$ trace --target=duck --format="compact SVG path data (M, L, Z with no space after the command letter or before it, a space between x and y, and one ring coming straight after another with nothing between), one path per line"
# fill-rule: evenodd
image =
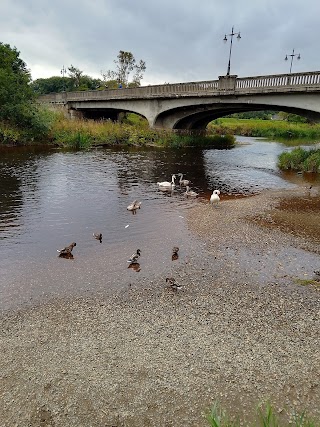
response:
M177 174L180 176L179 184L184 186L188 186L191 182L191 181L185 179L181 179L183 178L183 174L181 173Z
M140 264L137 262L135 263L130 263L128 266L128 268L132 269L137 272L140 272L141 270Z
M102 233L93 233L93 237L101 242L99 243L102 243Z
M161 182L157 182L158 186L164 188L173 189L175 187L175 183L176 175L174 174L173 173L171 182L165 181Z
M141 202L139 202L136 200L135 199L132 203L127 206L127 210L134 212L135 211L141 207Z
M179 247L175 246L176 247L173 247L172 251L172 255L177 255L179 251Z
M136 253L132 254L132 255L127 262L131 264L135 264L138 263L138 260L141 254L141 250L139 249L137 249Z
M191 188L187 185L186 188L186 192L184 193L186 196L197 197L198 195L199 194L194 191L189 189Z
M220 196L220 191L218 190L214 190L210 198L210 203L213 204L217 205L219 203L220 199L219 194Z
M172 252L172 261L177 260L179 257L178 253L179 251L179 247L173 247Z
M167 287L167 288L173 290L171 291L177 292L179 288L180 290L182 287L182 286L176 283L175 279L171 277L172 278L166 278L166 283L170 283L169 284Z
M75 242L72 242L70 245L62 249L56 251L60 252L59 253L59 257L66 257L71 256L72 258L72 251L76 244Z

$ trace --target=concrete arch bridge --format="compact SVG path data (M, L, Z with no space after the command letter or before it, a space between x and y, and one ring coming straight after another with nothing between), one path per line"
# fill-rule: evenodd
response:
M132 112L145 117L152 128L185 129L205 129L208 123L217 118L227 115L240 112L266 110L283 111L301 115L316 121L320 121L320 71L312 72L285 74L239 78L235 75L225 76L220 76L218 80L171 84L138 87L99 91L65 92L39 96L39 102L49 104L55 107L64 109L71 117L106 118L116 120L120 112Z

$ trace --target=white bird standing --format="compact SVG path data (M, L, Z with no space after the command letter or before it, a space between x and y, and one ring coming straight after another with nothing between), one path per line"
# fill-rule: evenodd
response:
M220 192L219 190L214 190L210 198L210 203L216 205L220 202L220 196L219 198Z
M183 174L181 173L177 174L180 176L179 184L182 185L186 186L190 184L190 181L185 179L181 179L183 178Z
M173 189L175 187L175 183L176 175L174 174L173 173L171 182L165 181L161 182L157 182L158 186L164 188Z

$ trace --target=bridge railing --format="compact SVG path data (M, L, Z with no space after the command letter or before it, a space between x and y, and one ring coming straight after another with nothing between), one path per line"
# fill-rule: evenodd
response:
M320 85L320 72L308 72L306 73L297 73L278 75L261 76L241 78L236 78L236 89L242 89L261 88L261 89L276 88L290 87L307 86Z
M144 99L148 98L196 96L215 96L228 95L234 93L250 93L275 92L285 90L294 90L298 91L317 87L320 91L320 71L315 72L297 73L277 75L260 76L239 78L236 76L221 76L218 80L159 85L146 86L135 88L127 88L103 90L55 93L39 97L39 102L64 103L75 101L85 101L123 99Z

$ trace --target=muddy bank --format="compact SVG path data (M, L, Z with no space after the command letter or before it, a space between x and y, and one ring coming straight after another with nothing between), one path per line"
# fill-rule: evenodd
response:
M287 417L295 411L305 411L313 416L320 417L320 353L319 319L320 295L318 287L297 285L296 278L311 278L314 269L320 269L319 253L305 249L307 243L316 249L316 242L307 236L299 237L275 227L261 227L262 220L269 217L288 193L273 192L254 197L224 202L216 209L201 202L189 211L188 227L200 240L193 248L180 248L188 253L184 263L177 263L172 273L182 289L176 293L165 288L165 276L152 281L145 279L112 295L97 295L93 298L66 299L1 316L0 359L1 426L144 426L207 426L204 413L216 399L231 413L249 419L255 405L261 401L271 400L280 416Z

